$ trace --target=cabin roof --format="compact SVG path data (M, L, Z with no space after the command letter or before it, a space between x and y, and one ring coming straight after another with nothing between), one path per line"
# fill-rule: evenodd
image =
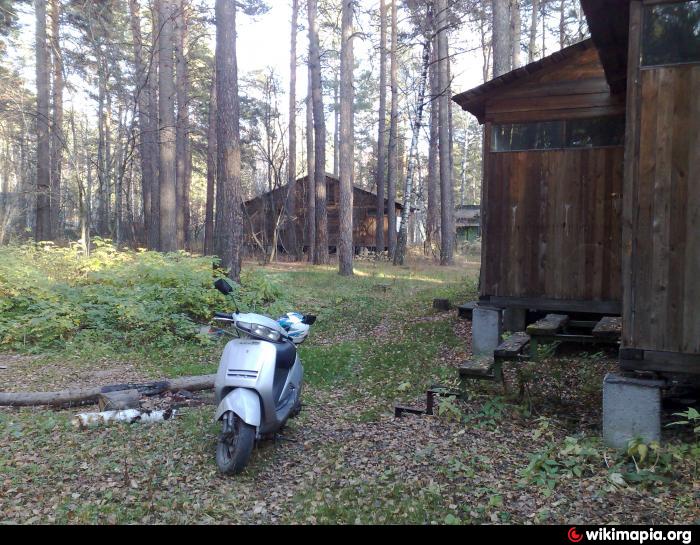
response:
M465 110L473 114L482 123L484 122L486 101L496 96L501 92L509 89L511 85L518 83L527 79L547 68L563 64L580 53L594 47L593 40L589 39L577 43L532 63L502 75L466 92L454 96L453 100Z
M247 205L255 201L272 192L273 193L285 188L286 188L288 184L285 185L257 196L243 203ZM362 193L371 196L377 197L376 193L364 189L354 184L353 185L354 191ZM339 183L340 181L338 177L330 173L326 172L326 179ZM309 175L304 175L296 180L296 182L305 182ZM403 209L402 203L395 201L396 207L401 210ZM388 199L385 198L385 204L388 204Z
M598 50L608 83L613 93L623 92L626 87L630 12L631 0L581 0L582 7L586 16L592 40Z

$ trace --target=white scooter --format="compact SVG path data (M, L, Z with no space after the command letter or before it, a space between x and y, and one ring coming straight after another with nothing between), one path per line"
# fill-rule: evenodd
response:
M297 415L301 409L301 394L303 375L303 367L296 348L307 338L310 326L316 321L315 316L289 313L276 321L263 315L248 313L240 313L237 309L235 313L216 313L215 320L232 324L240 337L229 342L224 349L215 381L216 400L218 404L215 419L222 422L222 433L217 444L216 459L220 471L225 474L236 474L243 470L248 463L255 441L275 433L283 427L289 418ZM215 283L216 288L224 294L230 294L233 290L225 280L221 279Z

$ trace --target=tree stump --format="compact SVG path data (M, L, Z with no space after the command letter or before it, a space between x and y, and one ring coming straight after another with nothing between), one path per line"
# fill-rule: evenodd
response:
M451 309L451 305L449 300L445 299L434 299L433 304L433 308L437 310L445 311L449 311Z
M140 394L138 390L134 389L126 390L100 393L98 397L98 404L100 412L108 411L132 409L138 409L140 406Z

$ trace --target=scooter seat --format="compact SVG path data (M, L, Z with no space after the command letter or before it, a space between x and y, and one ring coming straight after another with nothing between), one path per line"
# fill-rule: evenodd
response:
M296 358L296 347L293 343L287 341L275 344L276 350L276 368L287 370L291 369L295 362Z

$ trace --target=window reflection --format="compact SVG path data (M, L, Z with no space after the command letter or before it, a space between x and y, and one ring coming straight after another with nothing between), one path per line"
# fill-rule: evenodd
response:
M647 66L693 62L700 62L700 0L647 6L644 13L644 19L642 43L642 64Z

